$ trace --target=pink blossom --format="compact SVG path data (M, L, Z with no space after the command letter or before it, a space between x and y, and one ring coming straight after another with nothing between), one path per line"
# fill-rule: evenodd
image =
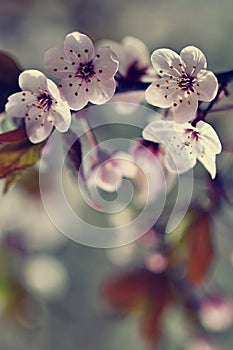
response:
M160 252L155 252L151 254L146 258L146 266L149 271L156 273L160 273L164 272L167 268L168 262L166 256Z
M66 101L61 97L58 89L55 83L48 79L47 79L45 75L39 71L35 70L26 70L19 75L19 86L24 91L13 94L9 97L6 106L6 112L13 117L25 118L26 131L29 139L32 143L38 143L46 139L49 135L54 127L61 132L65 132L69 129L71 121L71 116L69 107Z
M113 53L108 47L102 47L95 51L92 41L85 35L78 32L74 32L66 36L64 43L61 47L50 48L45 54L45 64L47 68L56 78L60 79L59 88L61 92L67 101L71 109L76 110L82 109L89 101L94 104L102 104L111 99L115 91L116 83L113 76L114 76L118 68L118 62Z
M226 297L213 295L204 299L201 305L199 312L199 318L202 324L206 329L214 331L222 331L228 329L233 323L233 301Z
M183 123L192 120L195 116L198 106L198 100L208 102L214 99L217 93L218 83L217 79L213 73L206 70L207 64L204 54L197 48L193 46L188 46L183 49L179 55L175 52L169 49L159 49L153 52L151 58L152 64L155 70L161 77L153 81L146 91L146 99L148 103L161 108L167 108L171 107L174 116L174 120L178 123Z
M129 154L122 152L115 152L110 156L102 162L99 162L93 166L89 173L87 177L88 185L91 186L95 186L105 191L110 192L114 192L120 187L121 183L123 177L134 178L136 174L137 170L137 166L133 162L133 158Z

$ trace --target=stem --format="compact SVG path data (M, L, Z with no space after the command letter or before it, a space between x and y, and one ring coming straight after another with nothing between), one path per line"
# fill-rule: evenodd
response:
M216 76L218 80L219 84L223 84L227 85L229 83L233 80L233 70L231 70L231 71L219 73L215 73Z
M215 108L210 111L210 113L219 112L232 110L233 108L233 104L227 104L229 105L220 106L222 107Z

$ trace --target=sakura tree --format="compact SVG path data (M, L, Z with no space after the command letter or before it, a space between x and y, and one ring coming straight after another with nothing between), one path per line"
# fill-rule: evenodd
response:
M6 86L1 98L0 177L4 182L4 192L7 196L11 186L23 180L28 169L33 169L39 178L39 187L45 208L54 225L66 236L85 245L102 248L112 248L125 245L136 240L139 247L144 253L144 263L138 268L107 281L104 287L104 295L111 305L121 313L128 314L140 308L142 333L147 341L156 343L163 339L163 321L169 308L178 303L183 308L196 336L190 349L202 349L209 344L207 333L209 329L217 332L229 328L233 322L233 303L230 296L224 295L216 288L208 288L208 283L216 254L211 229L212 221L219 212L223 201L232 205L231 199L223 184L225 172L216 162L229 147L219 135L219 122L212 118L213 112L233 109L225 100L229 94L228 85L233 79L233 71L216 73L207 70L207 61L203 52L195 46L186 46L179 54L167 48L156 49L151 54L145 44L136 38L128 36L119 43L109 40L101 40L94 45L90 38L83 33L73 32L66 36L62 45L48 49L44 55L45 73L32 68L21 71L9 56L1 53L0 60L14 71L12 85ZM61 204L65 197L55 187L49 188L57 185L63 166L71 172L75 180L74 184L83 194L85 204L91 208L101 221L106 222L106 214L126 213L126 224L123 215L109 225L99 226L90 222L81 219L77 221ZM124 188L125 179L129 179L133 185L133 194L125 204L117 203L113 209L106 199L111 194L128 193ZM131 127L127 133L123 130L124 118ZM114 128L116 123L121 124L122 129ZM127 147L123 149L124 140L128 140ZM196 191L197 182L202 190ZM200 162L204 167L195 167ZM195 344L205 344L195 348ZM137 114L139 122L134 121Z

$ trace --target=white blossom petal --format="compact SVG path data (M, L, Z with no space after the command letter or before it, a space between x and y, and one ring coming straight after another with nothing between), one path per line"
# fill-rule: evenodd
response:
M114 94L116 87L116 83L114 78L113 78L106 80L96 81L92 80L92 82L88 85L89 91L89 101L94 104L102 104L110 100Z
M204 148L202 153L198 156L198 159L203 165L210 174L212 179L214 179L216 175L216 157L215 153L211 152L211 149L205 148Z
M54 110L51 112L54 122L53 121L55 128L61 132L64 132L68 130L70 126L71 122L71 115L70 110L67 106L63 105L57 105L59 106L54 106Z
M199 121L196 126L200 133L202 139L202 143L204 143L205 147L209 147L215 154L219 154L222 150L222 146L218 136L216 132L213 127L209 124L203 121Z
M174 142L169 144L169 148L166 147L166 152L164 160L165 164L165 165L169 171L174 173L181 174L187 171L195 166L196 162L196 153L194 148L192 145L188 146L185 145Z
M184 123L191 120L195 118L197 109L198 107L198 96L194 93L192 93L188 94L187 92L180 95L178 95L178 98L174 100L173 104L172 109L174 120L177 123Z
M205 69L207 66L207 62L205 56L201 50L196 47L192 46L188 46L184 48L181 50L180 55L182 59L185 63L185 70L189 75L196 76L200 70Z
M34 107L29 110L29 117L25 119L26 126L26 130L28 137L32 143L37 143L41 142L47 138L51 132L53 127L53 124L48 121L46 117L48 116L46 115L45 114L42 118L39 116L40 112L38 108Z
M167 108L172 106L174 99L174 93L176 93L176 90L170 90L169 92L162 87L163 83L163 81L161 82L162 79L157 79L159 80L156 80L146 89L145 94L146 101L150 104L161 108Z
M24 92L19 92L9 96L8 101L5 107L7 113L13 117L17 117L24 118L26 115L29 107L27 106L31 106L31 104L36 102L37 100L36 96L28 91Z
M79 110L83 108L88 102L89 95L87 90L87 83L81 81L83 80L80 79L77 79L73 80L62 80L62 83L59 84L60 88L60 91L66 100L70 108L74 110Z
M118 69L119 63L113 56L113 54L111 50L107 47L101 47L103 48L99 48L96 52L96 57L94 61L94 67L96 74L96 76L100 79L109 79L113 77L114 76Z
M84 63L88 62L94 59L95 53L93 44L90 38L84 34L78 32L74 32L67 35L64 42L64 49L67 54L72 53L71 49L75 53L75 57L77 57L78 55L79 60Z
M56 48L51 48L45 52L44 59L45 65L46 67L53 75L59 79L63 79L67 78L69 73L71 73L71 74L76 72L76 65L72 65L72 61L68 60L65 54L63 47L54 47Z
M214 99L217 93L218 87L218 82L216 76L212 72L204 70L201 70L197 76L198 77L198 81L199 87L195 86L196 91L199 93L198 100L208 102Z
M62 103L66 103L64 99L63 101L62 95L61 97L59 90L57 86L52 80L48 79L47 80L47 89L49 93L49 94L54 100L54 101L58 102L58 101Z
M183 62L179 55L175 52L169 49L160 49L156 50L152 53L151 58L152 64L157 73L162 76L165 75L169 76L171 75L177 77L179 77L182 69L180 65L184 66L183 65Z
M22 72L19 77L19 85L22 90L35 92L36 93L38 94L39 92L39 88L44 89L46 89L47 85L47 79L45 75L41 72L36 70L26 70Z
M158 120L148 124L142 133L143 138L147 140L152 142L165 144L169 142L174 137L178 139L178 142L181 142L181 138L174 128L174 124L173 122L169 122L165 120Z
M216 132L215 131L209 124L202 121L197 122L197 127L200 133L200 138L199 136L200 141L197 143L200 145L197 149L197 155L198 159L204 166L210 174L212 178L213 179L216 175L216 154L218 154L221 152L222 148L220 141Z

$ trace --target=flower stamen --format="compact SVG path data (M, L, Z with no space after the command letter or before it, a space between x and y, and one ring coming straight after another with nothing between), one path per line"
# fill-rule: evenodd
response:
M75 72L75 77L79 77L85 80L86 81L95 75L94 67L92 61L86 63L85 64L81 63L80 64L78 69L76 73Z
M37 102L36 104L37 108L42 109L46 112L47 111L49 111L52 105L52 99L50 95L46 92L43 92L43 93L37 96Z

